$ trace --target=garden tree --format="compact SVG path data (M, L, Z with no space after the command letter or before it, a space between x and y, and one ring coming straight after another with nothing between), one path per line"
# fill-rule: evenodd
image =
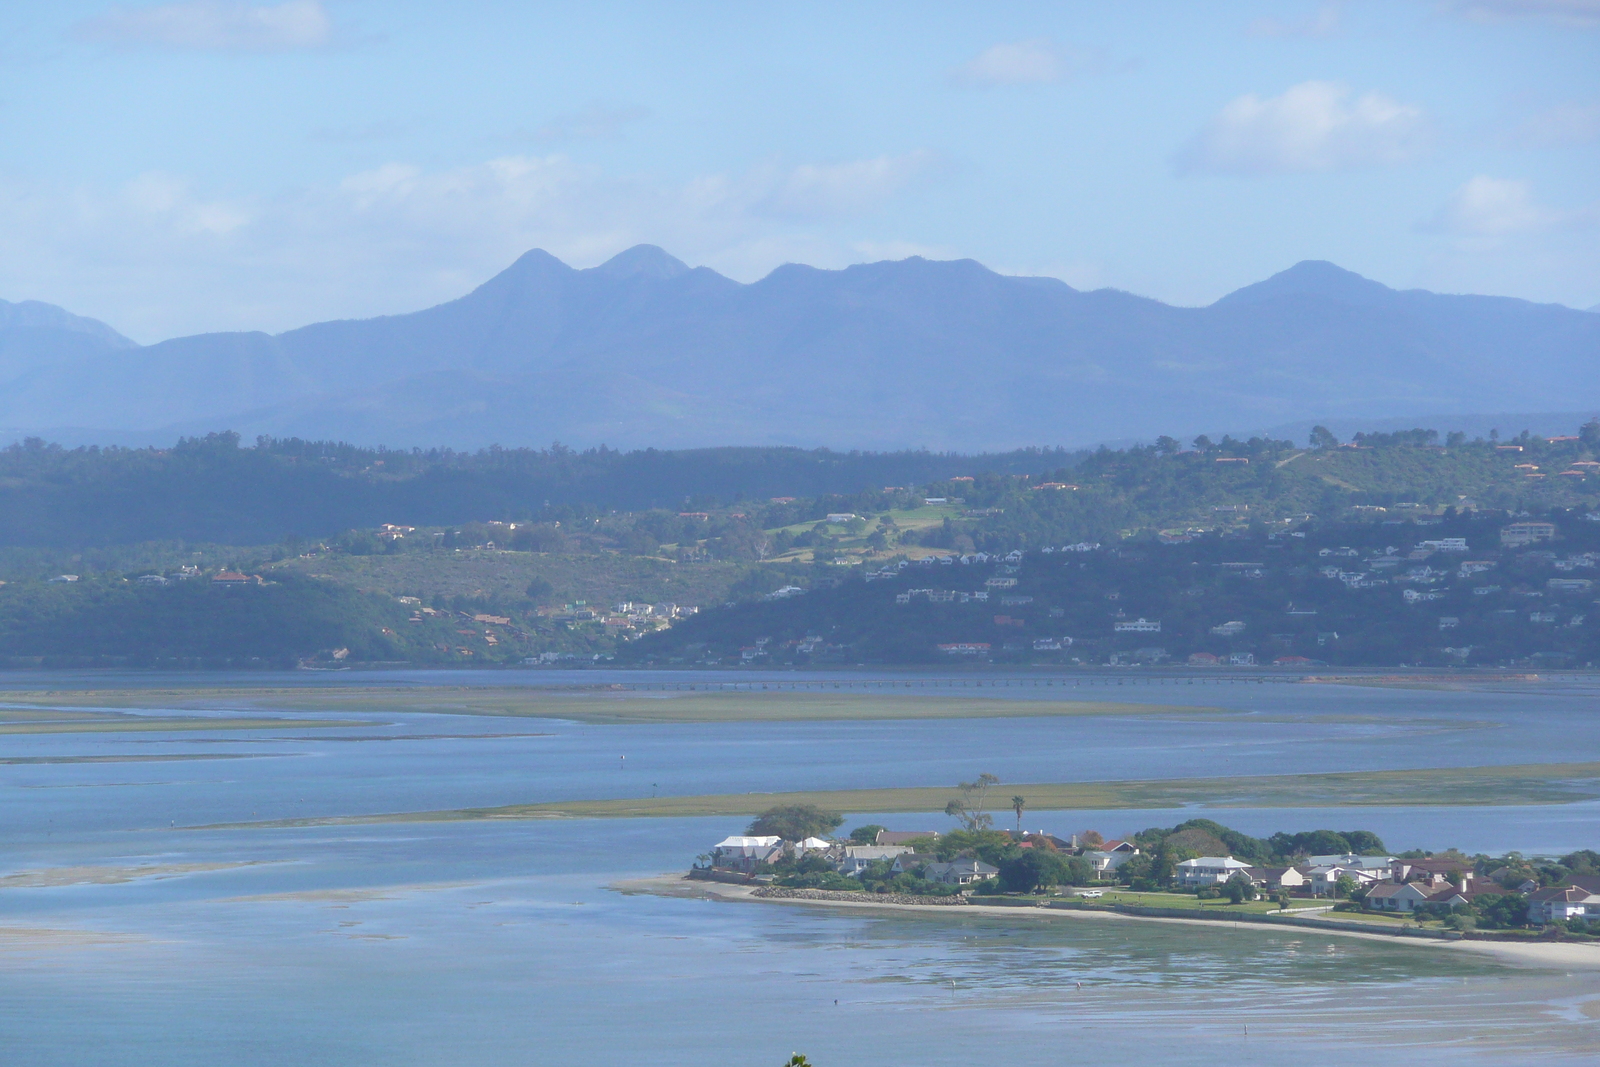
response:
M1526 925L1528 911L1527 900L1523 895L1515 893L1499 894L1486 894L1479 895L1473 902L1473 907L1479 917L1481 925L1487 928L1507 928Z
M1127 880L1130 885L1137 888L1148 887L1155 888L1156 882L1152 875L1155 860L1150 853L1142 853L1133 856L1121 865L1115 873L1121 878Z
M1309 437L1311 447L1318 449L1328 449L1338 447L1340 442L1336 436L1324 426L1318 425L1312 428Z
M1208 850L1215 847L1215 842L1220 842L1224 854L1262 864L1272 858L1274 851L1269 842L1249 836L1209 819L1198 818L1185 821L1175 826L1172 832L1177 833L1194 830L1208 833L1214 841L1196 840L1191 846L1201 849L1202 854L1220 854Z
M1193 827L1180 830L1167 836L1163 841L1167 846L1185 849L1193 856L1224 856L1230 853L1226 843L1206 829Z
M1280 889L1276 896L1276 903L1280 909L1288 909L1291 899L1288 890L1284 889Z
M855 828L851 831L849 836L851 841L860 844L869 845L875 843L877 834L887 828L877 824L866 824Z
M829 833L843 822L843 815L826 811L813 804L778 805L761 813L748 827L748 833L755 836L777 836L784 840L795 842Z
M1254 882L1246 875L1241 872L1235 872L1223 886L1223 892L1232 904L1239 904L1254 898L1255 894Z
M950 800L945 809L945 814L960 820L967 830L985 830L992 827L993 818L985 812L988 790L1000 781L994 774L982 773L975 782L959 783L960 798Z
M1077 835L1077 838L1080 844L1087 848L1095 849L1104 843L1104 838L1097 830L1087 830Z
M783 1067L811 1067L810 1061L804 1056L798 1053L793 1053Z
M1019 795L1014 795L1011 799L1011 805L1016 814L1018 835L1022 833L1021 826L1022 814L1026 804L1026 799Z
M1581 850L1562 857L1560 861L1560 865L1577 874L1593 874L1600 873L1600 854L1592 850Z
M1165 885L1175 877L1177 864L1189 859L1197 858L1199 854L1192 849L1165 838L1156 846L1151 855L1150 878L1158 884Z
M1023 849L1016 855L997 864L999 869L998 882L1004 891L1025 893L1057 885L1083 885L1092 878L1092 867L1080 857L1066 857L1060 854L1036 849Z
M962 856L972 856L997 866L1004 860L1021 852L1010 833L989 829L973 830L956 830L934 839L912 842L918 852L931 851L941 859L947 861Z
M1349 898L1358 885L1350 875L1342 874L1336 881L1334 885L1334 899Z

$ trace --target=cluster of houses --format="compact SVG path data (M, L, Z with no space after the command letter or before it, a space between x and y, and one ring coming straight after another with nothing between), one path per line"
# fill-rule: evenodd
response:
M1259 892L1321 898L1338 897L1341 884L1360 889L1365 909L1386 913L1410 913L1425 905L1449 907L1471 904L1479 895L1515 892L1528 897L1528 922L1537 925L1600 916L1600 876L1573 876L1567 886L1542 888L1533 880L1506 887L1502 871L1479 878L1471 861L1448 858L1404 858L1350 854L1308 856L1292 866L1259 866L1228 856L1197 857L1176 863L1173 882L1181 889L1220 887L1243 875ZM730 836L714 846L709 855L712 868L747 876L786 857L821 856L843 875L855 877L877 862L889 862L891 874L920 872L925 880L956 886L969 886L997 875L998 868L975 858L947 860L914 849L940 836L936 831L880 831L872 843L837 842L813 837L794 844L775 836ZM1046 847L1086 859L1098 880L1117 881L1119 868L1141 852L1132 842L1114 840L1086 844L1040 832L1020 835L1020 847Z
M997 875L998 868L981 860L964 858L941 862L936 855L915 852L914 844L939 838L936 831L879 831L873 843L834 842L812 837L796 843L786 842L775 836L729 836L712 848L710 855L712 868L742 874L752 874L764 864L772 864L785 857L820 856L832 864L840 874L856 877L875 863L888 862L891 874L913 873L920 870L925 880L953 886L968 886Z

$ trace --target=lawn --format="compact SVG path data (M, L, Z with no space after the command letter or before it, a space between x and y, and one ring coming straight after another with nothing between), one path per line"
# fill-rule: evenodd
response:
M1138 892L1107 889L1100 898L1083 902L1089 904L1114 905L1192 910L1224 917L1229 914L1250 913L1263 914L1278 910L1278 905L1275 900L1256 901L1234 905L1225 898L1201 900L1192 894L1153 892ZM1069 896L1065 900L1077 900L1077 896Z
M881 526L881 513L861 516L868 521L866 528L858 535L845 535L843 523L826 524L829 531L842 537L834 548L857 560L903 555L914 559L933 554L943 554L944 550L922 548L915 546L895 546L887 551L875 553L866 547L866 539ZM918 531L941 526L946 518L962 518L964 508L957 505L928 505L912 509L897 509L887 513L900 531ZM776 558L773 562L811 562L815 555L810 547L794 549ZM812 530L817 523L811 520L765 531L772 536L783 530L796 535Z

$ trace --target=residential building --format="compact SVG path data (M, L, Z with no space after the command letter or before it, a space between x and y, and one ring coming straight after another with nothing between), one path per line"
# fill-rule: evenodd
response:
M1270 891L1285 890L1293 891L1304 887L1308 880L1305 873L1297 867L1250 867L1246 872L1256 884Z
M1140 616L1137 620L1126 620L1114 622L1114 632L1161 632L1161 624L1159 620L1148 620Z
M952 885L970 885L998 874L998 868L980 860L972 859L960 859L948 862L937 862L929 864L926 868L923 876L926 880Z
M1098 880L1112 877L1121 866L1139 852L1136 848L1126 851L1085 850L1081 855L1091 865Z
M1364 895L1363 906L1371 910L1397 912L1410 912L1419 904L1428 901L1432 891L1430 887L1420 883L1405 883L1388 882L1371 886Z
M760 864L773 862L782 856L783 846L781 838L774 836L730 836L717 844L712 851L713 866L750 873Z
M1391 859L1390 864L1390 879L1395 882L1422 881L1437 888L1451 881L1452 874L1456 884L1468 885L1474 876L1474 865L1469 861L1438 858L1420 859Z
M891 861L900 856L914 851L909 845L848 845L844 847L844 856L836 866L840 873L855 877L872 864L881 861Z
M1528 895L1528 922L1541 925L1578 918L1600 915L1600 896L1581 886L1574 885L1539 889Z
M893 874L908 874L913 873L919 868L937 862L937 855L908 852L895 858L890 869Z
M1177 866L1177 878L1180 885L1187 887L1223 884L1235 873L1248 871L1250 864L1230 857L1199 857L1179 862Z
M1517 547L1540 542L1553 540L1556 534L1556 528L1553 523L1541 522L1517 522L1501 528L1501 543L1508 547Z

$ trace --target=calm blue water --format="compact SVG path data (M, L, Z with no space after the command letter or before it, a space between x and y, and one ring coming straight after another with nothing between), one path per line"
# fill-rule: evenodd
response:
M239 819L349 814L588 797L954 782L986 769L1009 781L1179 776L1585 759L1600 750L1594 690L1568 684L1505 692L1443 693L1314 686L1123 687L1116 699L1247 708L1261 721L1065 719L603 727L537 720L365 713L366 726L285 737L245 733L23 735L0 738L0 759L200 753L233 757L206 761L0 764L0 875L86 867L64 885L0 885L0 1060L8 1064L489 1064L778 1063L798 1049L820 1064L965 1064L998 1056L1025 1065L1158 1054L1190 1063L1236 1063L1241 1056L1394 1054L1422 1064L1544 1056L1583 1062L1600 1035L1581 1005L1600 997L1597 978L1513 969L1488 960L1299 932L1214 930L1084 919L1050 922L862 914L617 893L611 882L678 869L741 820L601 820L210 830L180 828ZM1600 803L1550 807L1203 811L1250 833L1328 826L1376 829L1390 845L1557 852L1600 843ZM1030 812L1029 827L1116 834L1200 812ZM912 829L948 825L943 815L881 816L854 817ZM179 874L190 864L238 866Z

